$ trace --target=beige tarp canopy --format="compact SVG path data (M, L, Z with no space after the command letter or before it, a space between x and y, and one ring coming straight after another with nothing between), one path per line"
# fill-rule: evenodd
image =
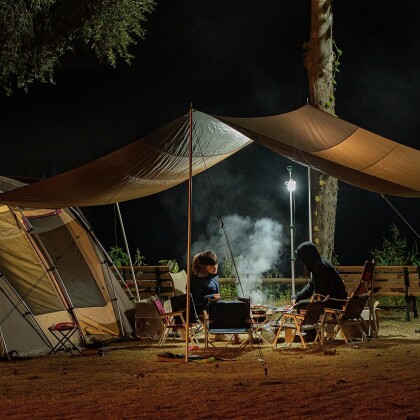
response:
M384 194L405 197L420 198L420 151L397 143L363 129L308 105L289 113L270 117L252 118L234 118L220 117L220 120L227 123L257 142L281 155L335 177L340 180L363 189Z
M281 155L335 177L354 186L383 194L405 197L420 197L420 151L397 143L360 128L307 105L292 112L276 116L257 118L234 118L210 116L198 111L193 112L193 175L201 172L228 157L254 141ZM189 115L186 114L151 134L119 150L85 165L26 187L0 194L0 202L34 208L58 208L76 206L103 205L142 197L157 193L179 184L188 179Z

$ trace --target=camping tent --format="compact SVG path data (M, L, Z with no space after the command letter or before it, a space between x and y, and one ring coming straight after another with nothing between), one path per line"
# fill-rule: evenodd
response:
M77 322L80 334L73 336L76 344L92 340L129 335L133 332L127 316L134 306L127 297L114 275L100 246L84 221L78 209L67 208L54 210L19 208L2 204L0 208L0 355L5 356L10 352L15 351L20 355L47 352L57 341L48 329L51 325L63 322ZM7 191L24 185L19 182L0 176L0 191Z
M420 151L384 138L310 106L306 105L291 113L261 118L240 118L214 117L198 111L194 111L191 135L193 141L192 160L192 170L193 176L230 156L254 141L284 156L358 187L383 194L405 197L420 198ZM30 207L55 208L109 204L151 195L172 187L189 178L189 115L183 115L160 129L125 147L85 165L31 185L0 195L0 202Z

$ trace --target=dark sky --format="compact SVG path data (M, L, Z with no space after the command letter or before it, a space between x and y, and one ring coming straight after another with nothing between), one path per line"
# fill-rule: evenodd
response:
M98 64L92 54L82 52L66 57L56 75L56 85L33 85L28 95L18 91L10 97L0 96L1 110L1 175L45 178L83 164L128 144L186 112L190 104L203 112L229 116L260 116L277 114L293 110L306 103L308 88L302 57L302 44L309 39L309 0L284 1L280 0L161 0L148 20L146 38L134 50L137 57L129 68L120 62L116 70ZM343 119L408 146L419 148L420 128L418 113L420 106L420 4L416 0L334 1L334 39L343 52L336 94L336 113ZM205 233L209 222L219 215L237 214L253 218L272 217L284 226L287 247L289 219L289 196L283 182L288 179L287 165L293 165L293 176L301 187L296 194L297 243L307 239L306 169L256 145L252 145L194 180L193 208L194 212L193 241ZM186 228L187 190L185 184L169 191L147 198L120 204L131 249L140 248L150 265L167 258L184 259L186 247ZM341 182L337 218L336 251L342 264L362 264L374 247L381 245L383 236L388 234L391 223L395 223L410 243L416 238L380 195L358 189ZM112 206L83 209L105 248L115 244L114 210ZM391 202L419 232L419 200L391 198ZM287 267L287 251L283 263Z

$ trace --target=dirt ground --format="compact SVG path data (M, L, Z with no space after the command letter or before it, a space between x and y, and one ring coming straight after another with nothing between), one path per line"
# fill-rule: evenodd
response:
M236 346L222 347L226 343L217 343L218 347L207 350L203 348L192 353L205 358L187 363L159 361L157 354L167 350L175 354L184 352L184 344L172 340L164 349L157 347L156 342L138 341L112 344L110 353L100 357L96 351L88 356L72 355L64 353L25 360L16 360L0 363L0 419L147 419L151 418L190 419L216 418L235 419L304 419L308 418L337 419L420 419L420 334L415 332L420 328L419 318L405 323L403 313L393 313L381 318L380 337L356 346L349 346L339 341L308 349L276 350L267 345L254 345L252 350L241 350Z

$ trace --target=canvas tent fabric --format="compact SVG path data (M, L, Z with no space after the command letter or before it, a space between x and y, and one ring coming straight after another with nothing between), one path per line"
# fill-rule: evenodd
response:
M48 209L27 209L4 205L0 205L0 344L4 352L14 350L21 354L48 351L50 343L55 344L55 337L47 330L51 325L63 322L76 321L80 328L80 336L74 335L75 343L105 338L128 336L132 334L132 327L126 315L133 311L133 304L127 297L111 270L100 248L86 227L77 216L77 209L60 209L52 211ZM0 189L9 190L23 184L0 176ZM17 323L25 321L25 329ZM27 334L23 338L20 334ZM32 334L27 333L28 328Z
M268 117L246 118L214 117L198 111L193 112L193 127L192 131L193 147L192 170L194 175L207 169L242 149L253 141L297 162L333 176L354 186L382 194L413 198L420 198L420 151L384 138L310 106L307 105L289 113ZM0 202L8 204L37 208L55 208L109 204L147 196L175 186L188 179L189 171L189 115L184 115L149 135L119 150L80 167L28 186L0 194Z

